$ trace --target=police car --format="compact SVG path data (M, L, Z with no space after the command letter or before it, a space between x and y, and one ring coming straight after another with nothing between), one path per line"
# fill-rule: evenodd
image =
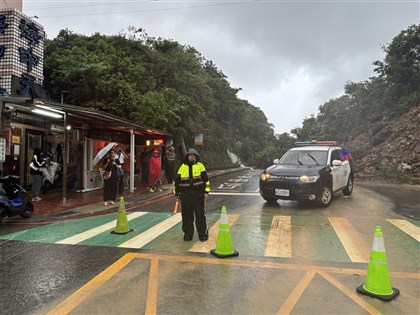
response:
M309 141L307 142L296 142L295 147L286 152L279 160L274 160L273 165L264 170L260 177L259 183L261 196L268 202L275 202L279 199L307 201L312 201L320 203L323 207L328 207L332 200L334 193L341 190L344 195L348 196L352 194L354 176L351 165L351 157L349 153L336 145L335 141Z

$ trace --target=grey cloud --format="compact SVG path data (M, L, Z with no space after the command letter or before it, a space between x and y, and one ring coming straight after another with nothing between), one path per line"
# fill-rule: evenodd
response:
M131 25L144 28L150 36L169 38L194 47L207 59L212 61L227 75L232 86L243 89L240 95L262 109L268 118L276 127L276 133L287 131L299 125L305 117L317 112L318 106L341 93L346 82L365 80L374 74L372 62L385 57L380 45L388 43L402 30L419 21L419 3L414 1L372 2L319 2L275 2L229 3L189 2L165 1L121 5L90 7L81 12L128 12L142 11L133 13L54 18L41 18L46 11L31 13L38 15L50 38L55 37L59 29L65 28L88 35L97 32L105 34L115 34ZM68 9L49 9L47 15L77 14L81 8ZM278 115L281 104L294 104L293 111L286 115ZM204 4L209 6L194 9L164 10L176 7L190 7Z

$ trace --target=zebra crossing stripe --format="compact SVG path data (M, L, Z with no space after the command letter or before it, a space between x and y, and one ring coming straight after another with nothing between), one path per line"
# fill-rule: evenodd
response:
M220 218L211 228L209 231L209 237L207 241L205 242L198 241L187 251L191 252L194 252L207 253L212 249L216 248L217 237L219 232ZM228 214L228 223L230 227L237 221L240 215L238 214Z
M131 248L140 248L153 240L177 224L182 221L181 213L178 213L160 223L156 225L144 232L119 245L118 247Z
M369 247L359 233L355 230L353 226L346 218L338 217L329 217L328 219L336 233L342 244L347 254L352 262L358 262L365 263L369 262L370 253L370 249Z
M388 219L387 221L389 222L413 238L419 242L420 242L420 228L408 221L403 219Z
M57 244L76 244L86 240L90 238L112 229L115 228L117 220L112 221L97 227L81 233L75 235L59 241L55 242ZM149 212L135 212L127 215L127 220L129 221L136 218L140 217L148 213Z
M271 227L269 233L265 252L264 256L273 257L292 257L292 250L291 217L289 216L273 216L272 221Z
M255 193L249 192L218 192L216 191L211 193L212 195L216 195L237 196L260 196L260 194L256 192Z

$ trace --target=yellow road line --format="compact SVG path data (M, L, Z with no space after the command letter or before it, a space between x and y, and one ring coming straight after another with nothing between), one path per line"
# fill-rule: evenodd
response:
M336 217L328 217L330 222L341 242L348 255L352 262L359 262L366 263L369 261L370 253L370 249L369 247L361 236L354 228L350 222L346 218Z
M394 225L413 238L419 242L420 242L420 228L408 221L403 219L389 219L386 221L388 221Z
M181 256L174 256L162 254L144 253L127 253L113 264L79 289L58 305L49 311L46 315L68 314L105 283L121 270L130 262L135 259L151 260L151 265L149 275L149 280L146 305L146 314L156 314L157 306L158 266L158 261L162 260L203 264L232 265L236 267L245 267L268 268L306 271L306 274L281 308L279 314L285 312L289 309L293 308L296 302L313 277L313 275L317 272L371 313L375 315L375 309L361 301L352 297L352 292L325 273L350 274L366 274L366 270L352 268L330 267L310 265L296 265L272 262L242 261L237 259L225 260L221 260L217 258L209 257ZM390 272L391 276L395 278L414 279L420 280L420 274L407 272Z
M292 257L292 245L291 222L291 216L273 216L271 227L268 237L266 248L264 256L275 257Z
M163 221L144 232L119 245L118 247L131 248L140 248L147 244L180 222L181 222L181 213L178 213Z
M220 222L220 218L212 227L209 231L209 238L207 242L204 242L198 241L187 251L191 252L195 252L208 253L211 249L215 249L216 245L219 228ZM228 214L228 219L229 227L231 227L236 222L239 217L239 214Z
M117 220L114 220L110 222L89 230L82 233L77 234L62 240L56 242L56 244L76 244L93 237L99 234L107 231L111 229L115 228ZM127 214L127 219L128 221L142 216L148 213L149 212L135 212L128 215Z
M277 262L245 261L239 260L239 258L234 258L227 260L212 257L212 256L207 257L191 256L174 256L167 254L139 253L130 253L140 259L149 259L147 260L155 259L172 261L194 263L225 265L230 265L238 267L245 267L268 268L279 269L298 270L309 271L307 270L324 271L329 273L348 274L353 274L366 275L367 271L366 269L347 268L337 267L331 267L314 265L310 265L298 264L300 265L281 263ZM390 272L392 277L400 278L415 279L420 280L420 273L404 272Z
M368 312L371 314L383 314L375 308L369 304L363 299L361 298L351 290L350 290L343 285L338 281L331 276L326 273L322 271L318 271L319 274L336 287L355 302L356 303L363 308Z
M113 264L90 281L62 302L47 313L47 315L66 314L70 312L80 304L88 297L98 289L136 257L135 254L128 253L122 257Z
M306 272L304 276L295 288L291 293L283 304L280 309L277 313L278 315L283 314L289 314L292 310L298 301L309 284L313 278L315 274L315 272L311 270Z
M149 277L148 288L145 314L148 315L152 315L157 314L157 298L158 276L158 259L152 259L150 268Z

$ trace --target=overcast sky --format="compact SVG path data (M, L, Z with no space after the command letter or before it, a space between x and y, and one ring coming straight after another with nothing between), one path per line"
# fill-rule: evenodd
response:
M331 99L343 95L345 83L349 81L357 82L365 80L374 75L372 63L385 57L382 47L410 25L420 23L420 0L368 1L359 0L337 1L163 1L156 0L148 1L135 0L93 1L76 0L66 1L55 0L49 1L23 0L23 12L29 16L37 16L50 39L56 37L59 31L66 28L78 34L90 35L96 32L108 35L117 34L131 26L145 29L149 36L167 38L195 48L208 60L212 61L226 76L232 87L242 89L238 96L261 109L277 133L289 132L293 128L301 126L304 118L318 113L318 107Z

